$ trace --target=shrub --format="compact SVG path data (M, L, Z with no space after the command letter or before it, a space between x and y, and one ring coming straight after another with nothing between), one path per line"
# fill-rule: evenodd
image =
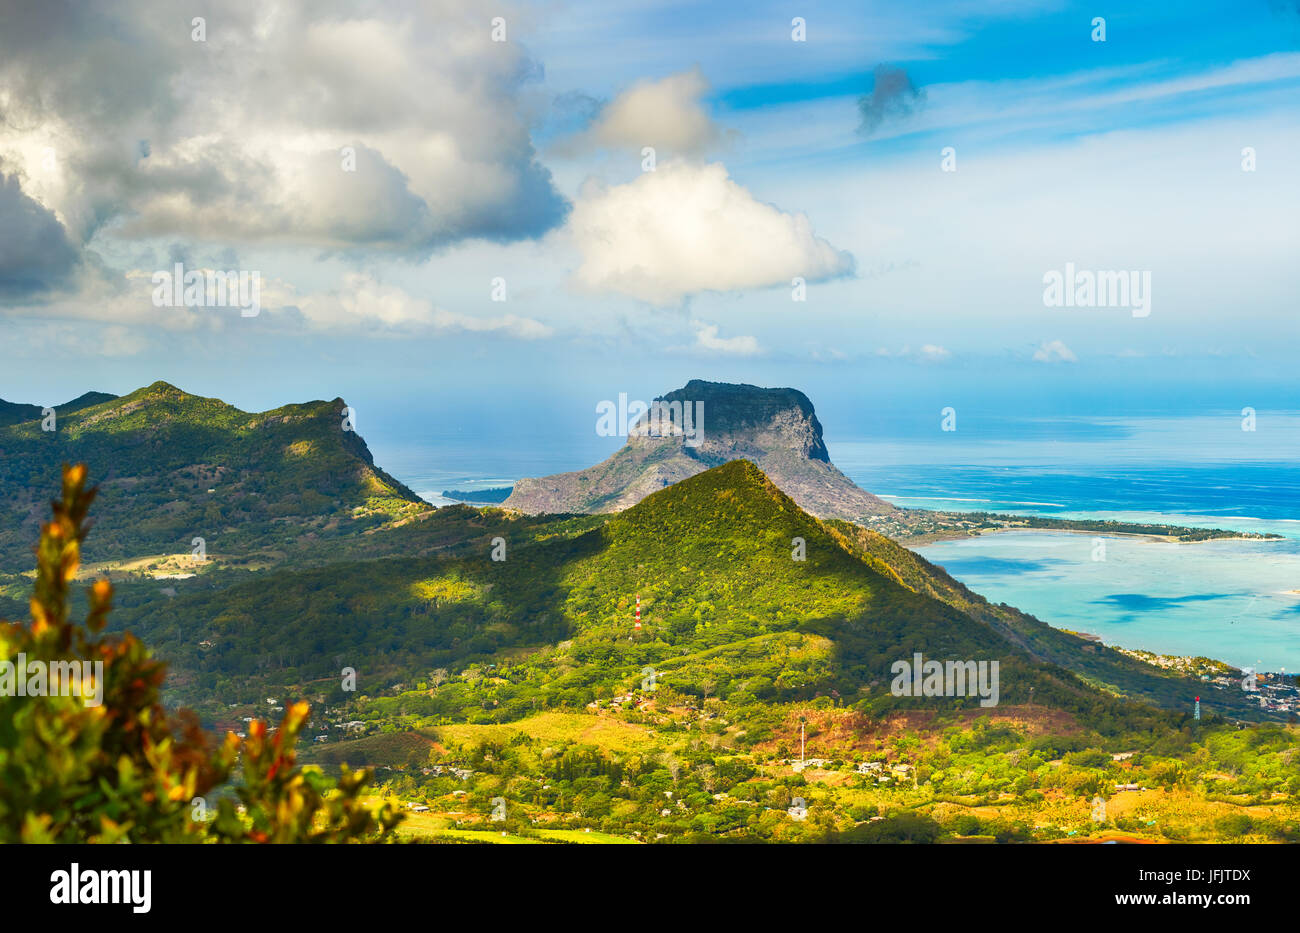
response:
M837 841L848 843L934 843L943 833L942 827L928 816L911 812L905 812L882 820L858 825L837 835Z

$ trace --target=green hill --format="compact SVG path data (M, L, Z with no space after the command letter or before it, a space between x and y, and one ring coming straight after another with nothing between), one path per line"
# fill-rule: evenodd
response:
M62 462L87 462L100 489L96 510L99 527L87 545L87 561L117 561L158 554L189 553L193 537L204 537L207 551L294 550L314 540L375 528L396 516L429 509L413 492L375 466L370 452L357 433L342 430L342 399L285 406L263 413L247 413L216 399L193 396L162 381L119 398L91 392L57 409L57 431L42 431L40 407L5 404L10 423L0 416L0 570L29 570L32 546Z

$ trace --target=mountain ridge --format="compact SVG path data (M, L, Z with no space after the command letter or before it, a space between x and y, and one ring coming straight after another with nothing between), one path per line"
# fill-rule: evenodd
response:
M56 431L43 432L39 417L0 426L0 494L9 518L0 529L0 567L24 567L45 506L41 483L50 483L62 462L87 462L100 489L97 511L112 533L91 539L91 560L123 559L190 549L191 539L237 541L248 548L293 547L299 534L334 534L341 525L370 527L372 517L429 508L413 491L375 465L371 452L355 430L344 430L342 398L289 404L258 413L244 412L220 400L191 394L160 380L120 397L88 392L72 410L57 410Z

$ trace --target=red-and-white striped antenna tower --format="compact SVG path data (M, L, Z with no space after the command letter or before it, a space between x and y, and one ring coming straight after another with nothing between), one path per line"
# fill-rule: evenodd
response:
M640 598L638 594L636 597L635 622L635 631L641 631L641 615Z

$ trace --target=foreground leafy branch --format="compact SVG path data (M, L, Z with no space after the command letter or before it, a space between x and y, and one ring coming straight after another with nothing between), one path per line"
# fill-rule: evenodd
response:
M135 635L103 635L112 604L113 585L101 579L88 588L89 608L84 622L70 621L70 587L80 564L81 546L89 530L88 511L97 491L86 488L86 466L64 466L61 499L52 503L53 519L41 528L30 624L0 622L0 804L0 842L338 842L385 839L400 818L386 806L373 814L360 799L371 772L343 769L336 787L318 770L296 767L294 746L310 712L306 703L294 703L274 732L261 720L251 723L246 742L230 732L215 749L191 712L169 715L159 700L166 668ZM219 789L238 773L243 779L231 788L240 806L226 795L218 802L215 820L200 819L194 800ZM74 681L77 690L56 690L50 671L71 669L88 674ZM15 686L31 672L42 678L48 695L28 696Z

